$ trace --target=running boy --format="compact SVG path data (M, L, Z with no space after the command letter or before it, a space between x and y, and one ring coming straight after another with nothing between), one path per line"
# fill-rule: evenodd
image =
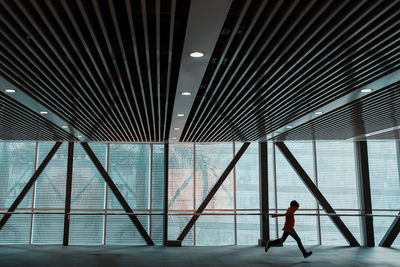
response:
M289 235L294 238L297 242L299 248L303 254L304 258L310 257L312 253L311 251L307 252L306 251L303 246L301 240L294 229L294 222L295 224L294 215L295 211L299 208L299 203L295 200L291 201L290 206L287 210L285 214L272 214L272 217L285 216L286 216L285 220L285 224L283 228L282 229L284 232L281 238L277 239L273 241L268 241L265 247L265 251L266 253L271 246L285 242L285 241Z

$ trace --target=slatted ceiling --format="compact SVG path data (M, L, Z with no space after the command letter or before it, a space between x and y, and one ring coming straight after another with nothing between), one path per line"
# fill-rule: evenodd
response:
M310 140L314 139L321 140L346 139L398 126L400 122L400 113L398 109L400 102L400 82L394 84L337 109L321 116L313 120L288 131L277 136L274 140L280 141L287 140ZM390 132L374 135L366 138L381 139L396 139L394 130Z
M0 139L5 140L45 140L52 141L54 140L59 141L76 141L76 138L47 120L40 115L22 105L3 93L0 93Z
M239 11L231 10L206 73L195 102L181 137L181 141L223 141L256 140L298 118L313 111L317 108L398 69L400 65L398 32L400 28L400 3L396 1L271 1L267 2L253 1L248 10L263 10L260 16L255 13L247 13L241 21ZM239 10L244 10L245 1L240 1L242 6Z
M190 1L163 0L145 1L61 1L1 1L1 9L0 20L3 25L1 29L0 74L5 78L88 137L91 141L162 141L168 139L169 130Z
M378 140L387 139L395 139L399 140L400 138L400 132L397 128L397 130L394 130L386 132L383 133L370 136L367 137L368 140L373 139L380 139Z
M183 51L190 1L179 0L136 0L116 1L48 0L6 1L0 1L0 75L93 141L138 141L147 142L168 140L181 59L188 51ZM183 142L255 141L305 115L400 68L400 1L313 0L307 1L233 0L192 107L180 138ZM376 108L371 101L367 107L348 107L329 121L340 126L342 116L348 116L347 124L352 123L352 136L371 130L357 120ZM340 138L349 134L347 129L336 129L337 135L324 128L319 130L319 139ZM37 134L28 126L19 133L26 139L36 139ZM384 119L375 121L369 120L372 129L394 124ZM0 132L12 133L12 124L5 121ZM383 97L375 105L389 106L389 100ZM311 138L311 133L299 133L292 138ZM352 122L348 115L350 111L355 114ZM58 130L52 133L54 137L60 134Z

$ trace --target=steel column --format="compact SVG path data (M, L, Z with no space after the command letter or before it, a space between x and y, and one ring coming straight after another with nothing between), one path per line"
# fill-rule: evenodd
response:
M164 194L163 213L164 213L163 218L163 244L167 246L168 234L168 172L169 166L168 168L169 162L169 144L165 142L164 147Z
M196 221L204 210L215 194L227 177L250 144L249 142L245 142L240 149L236 155L225 170L221 176L215 184L202 203L196 211L196 214L194 215L193 216L177 239L178 241L182 241L193 226Z
M111 178L102 165L94 153L86 142L82 142L81 144L84 149L93 162L100 173L103 177L110 189L111 189L121 205L127 213L131 213L129 217L145 240L148 245L154 245L154 243L138 219L133 213L133 211L122 195L117 187L114 183Z
M398 235L400 231L400 217L396 217L382 239L379 244L379 246L386 247L391 247L391 246ZM398 168L399 178L400 180L400 142L398 139L396 142L396 149ZM400 215L400 212L397 214Z
M320 204L326 213L333 214L331 213L336 213L329 203L322 194L312 181L311 179L283 142L276 142L275 144L279 149L287 160L310 191ZM329 216L332 221L344 237L348 242L350 246L359 246L358 242L343 222L338 215L333 215Z
M72 184L73 162L74 147L74 143L69 141L68 146L68 151L67 170L66 191L65 209L64 226L63 245L66 246L69 244L69 232L70 216L69 214L71 210L71 200Z
M59 142L56 142L55 144L48 154L39 167L32 176L21 192L16 199L7 212L14 212L17 207L23 199L29 190L42 172L56 152L61 145L63 143ZM5 214L1 220L0 223L0 231L2 228L8 220L10 218L11 214Z
M269 216L267 215L269 212L268 175L268 171L267 148L267 142L260 142L259 145L259 190L260 204L262 216L260 216L260 238L258 242L260 246L265 246L266 241L270 240L269 229Z
M360 202L361 214L372 214L371 192L370 187L369 169L368 162L368 158L367 141L355 141L355 148L357 165L357 171ZM374 240L373 217L371 216L360 216L361 236L364 246L372 247L375 245Z

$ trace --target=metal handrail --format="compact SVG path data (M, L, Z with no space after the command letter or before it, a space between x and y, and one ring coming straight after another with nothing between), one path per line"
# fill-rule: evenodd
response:
M159 215L179 216L210 215L226 215L230 216L239 215L273 215L276 213L268 213L270 214L262 213L165 213L128 213L124 212L112 213L106 213L102 212L98 213L75 213L53 212L0 212L0 214L45 214L52 215L56 214L67 215L121 215L152 215L150 216ZM370 217L400 217L400 214L341 214L336 213L322 214L311 214L299 213L295 216L347 216Z

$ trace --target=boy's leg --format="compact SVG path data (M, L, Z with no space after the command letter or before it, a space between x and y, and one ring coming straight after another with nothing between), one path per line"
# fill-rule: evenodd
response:
M296 241L298 245L299 248L303 254L303 256L307 254L305 253L307 253L302 244L301 240L295 231L291 231L293 232L288 232Z
M270 247L277 244L283 243L287 238L289 234L289 232L284 231L284 232L281 238L271 241L268 242L268 247Z

